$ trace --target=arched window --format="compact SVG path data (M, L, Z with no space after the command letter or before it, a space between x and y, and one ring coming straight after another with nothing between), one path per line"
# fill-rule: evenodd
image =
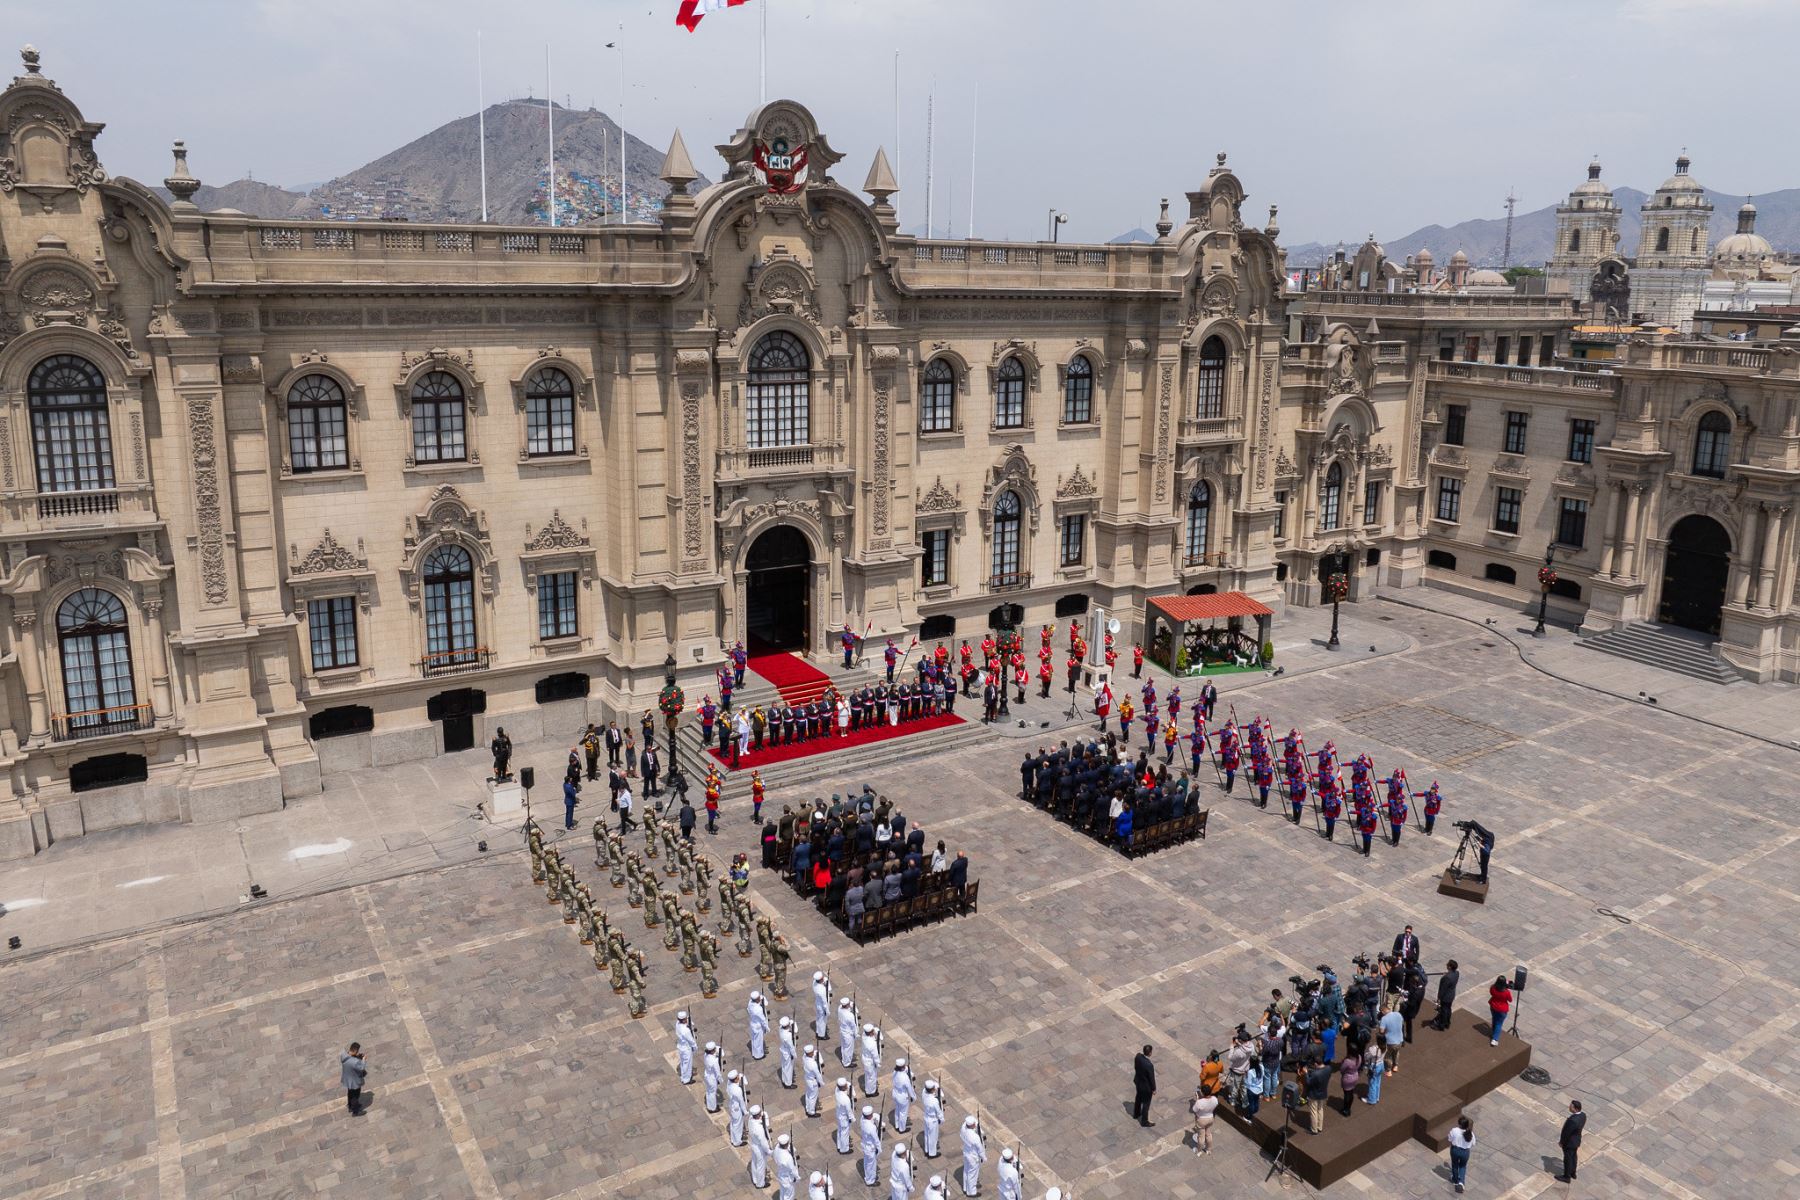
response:
M1216 336L1207 338L1201 349L1196 390L1196 419L1221 419L1225 414L1224 410L1227 354L1223 341Z
M66 736L90 736L137 722L126 611L120 599L110 591L86 587L69 596L57 610L57 628L66 705Z
M114 481L105 380L99 369L85 359L72 355L56 355L41 362L32 370L27 383L39 492L82 491L113 488Z
M546 366L534 371L526 382L526 452L529 457L568 455L575 452L574 416L575 392L573 382L563 370Z
M1017 357L1009 357L999 366L996 382L994 425L998 428L1022 428L1025 423L1025 392L1026 372L1023 364Z
M992 556L992 585L996 587L1007 586L1023 582L1020 570L1021 503L1017 494L1009 489L998 494L994 506Z
M777 330L759 339L750 356L746 416L746 448L751 449L805 445L810 443L809 418L810 356L804 344L794 334Z
M1320 518L1320 530L1334 530L1341 527L1341 505L1344 479L1341 464L1333 461L1327 472L1321 501Z
M946 359L936 358L928 364L921 376L920 419L920 433L952 432L955 427L954 414L955 370Z
M1655 249L1659 252L1665 252L1669 250L1670 242L1670 230L1666 227L1662 227L1658 231Z
M467 461L465 395L460 381L448 372L432 371L421 377L412 387L411 396L413 443L414 463Z
M1731 423L1724 413L1713 410L1703 414L1698 423L1693 460L1693 474L1722 479L1727 467L1730 440Z
M311 374L300 379L288 390L287 405L290 467L296 473L346 469L349 463L347 437L347 406L344 392L336 380L327 375Z
M1076 355L1069 361L1065 372L1063 410L1063 423L1068 424L1085 424L1093 421L1093 367L1086 355Z
M475 662L477 649L474 603L474 577L472 560L467 550L457 544L441 545L429 553L423 567L426 625L426 668L430 669Z
M1581 239L1581 230L1578 228L1571 231L1569 239L1568 250L1573 253L1579 251Z
M1190 493L1187 506L1186 547L1186 558L1189 564L1196 564L1202 561L1208 550L1210 516L1212 501L1210 486L1203 480L1196 483Z

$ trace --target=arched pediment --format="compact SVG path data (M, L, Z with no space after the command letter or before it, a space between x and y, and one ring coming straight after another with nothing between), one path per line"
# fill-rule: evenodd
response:
M21 53L25 72L0 94L0 194L20 190L37 198L45 212L52 211L60 194L71 191L82 195L108 178L94 153L93 141L104 126L85 120L73 102L52 81L40 74L39 53L28 45Z
M432 549L444 543L453 543L467 549L475 563L482 597L491 601L497 584L497 563L485 514L471 506L454 485L442 485L435 489L423 512L407 518L400 571L409 601L416 609L421 601L421 566Z
M346 370L330 361L328 355L316 350L296 357L291 367L267 388L279 412L285 415L290 394L295 385L308 376L319 375L332 379L343 391L348 415L352 417L362 416L363 400L363 388Z
M83 326L55 324L30 329L9 338L5 335L4 314L0 312L0 392L23 393L32 369L44 359L59 354L72 354L90 361L105 377L110 398L120 402L152 369L146 360L125 353L117 341Z
M990 527L995 499L1003 491L1010 490L1018 494L1022 507L1029 513L1030 529L1034 534L1038 531L1040 520L1040 496L1036 476L1036 469L1020 444L1014 443L1004 447L998 459L989 469L985 481L980 509L984 532Z
M590 373L570 358L564 355L558 347L546 345L540 348L533 360L509 381L516 409L521 411L525 408L530 381L538 371L547 368L562 372L571 382L577 403L583 408L591 410L597 407L596 384Z
M441 371L457 379L463 388L465 399L474 413L482 410L483 383L475 368L473 349L457 352L436 347L417 353L402 351L399 371L393 384L401 415L410 417L413 388L423 377L433 372Z
M1042 364L1038 356L1035 343L1027 343L1021 339L1014 338L995 342L988 368L990 390L997 391L999 368L1009 358L1017 358L1025 370L1028 390L1033 393L1040 392Z

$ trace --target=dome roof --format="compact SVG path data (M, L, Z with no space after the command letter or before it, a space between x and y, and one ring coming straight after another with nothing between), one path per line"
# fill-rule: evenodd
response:
M1466 281L1467 286L1489 286L1508 287L1512 286L1503 274L1491 269L1479 269L1470 273Z
M1416 263L1423 266L1433 264L1435 261L1433 254L1427 246L1419 250L1415 259Z
M1610 198L1611 194L1610 188L1600 181L1601 163L1596 159L1589 164L1587 180L1572 191L1573 196L1600 196Z
M1680 193L1704 193L1704 188L1687 172L1691 162L1684 153L1676 161L1676 173L1663 182L1657 190L1658 194L1671 192Z
M1452 266L1466 266L1469 261L1468 257L1464 251L1458 249L1451 257L1450 262Z
M1715 249L1715 256L1719 258L1755 258L1772 257L1774 252L1770 243L1760 235L1752 232L1728 235L1718 243Z

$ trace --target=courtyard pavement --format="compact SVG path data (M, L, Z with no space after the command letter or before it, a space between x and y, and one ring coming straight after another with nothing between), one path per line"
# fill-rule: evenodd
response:
M1290 974L1386 946L1404 922L1418 929L1429 966L1460 959L1463 1007L1480 1012L1493 974L1531 968L1520 1019L1547 1081L1515 1080L1470 1107L1477 1135L1471 1196L1757 1197L1795 1194L1800 1095L1800 874L1793 866L1792 750L1547 675L1486 624L1375 599L1344 610L1359 658L1314 656L1308 613L1292 622L1288 675L1226 677L1237 710L1406 768L1416 787L1438 778L1448 799L1439 834L1361 856L1211 787L1210 838L1130 863L1016 799L1018 741L991 741L907 763L873 779L932 838L970 853L981 911L859 949L760 870L751 891L792 941L797 987L820 965L950 1097L950 1120L978 1111L992 1144L1021 1147L1030 1198L1059 1183L1083 1200L1290 1192L1246 1141L1220 1125L1211 1157L1192 1157L1180 1106L1203 1056ZM585 818L568 853L613 918L649 955L649 1018L635 1022L531 879L517 836L470 819L484 760L468 755L335 777L322 797L234 825L127 831L65 843L0 873L1 930L26 942L0 964L0 1195L16 1197L716 1197L749 1195L745 1156L673 1074L673 1013L686 1007L707 1037L741 1052L751 961L724 954L719 998L707 1000L592 867ZM750 1066L755 1099L797 1140L803 1171L830 1165L840 1197L880 1196L776 1082L773 1058ZM1445 1161L1411 1142L1329 1190L1332 1196L1448 1195ZM1461 817L1476 817L1499 833L1491 901L1476 907L1435 894ZM337 1051L354 1038L369 1050L371 1112L351 1121L337 1086ZM1571 1097L1590 1112L1580 1182L1555 1184L1556 1132ZM1132 1052L1153 1042L1161 1081L1151 1131L1128 1120ZM741 815L702 842L717 861L756 840ZM555 773L560 745L521 755ZM252 876L272 898L239 905Z

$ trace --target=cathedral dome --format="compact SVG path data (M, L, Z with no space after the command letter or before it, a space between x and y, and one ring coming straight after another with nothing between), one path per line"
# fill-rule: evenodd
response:
M1459 248L1451 257L1450 262L1451 266L1467 266L1469 262L1468 256Z
M1479 269L1470 273L1465 284L1470 287L1490 287L1511 288L1511 284L1504 275L1497 271L1490 269Z
M1705 189L1688 172L1690 161L1684 152L1676 161L1676 173L1664 181L1657 190L1657 195L1670 194L1689 194L1702 197Z
M1772 246L1766 239L1753 230L1757 211L1754 204L1746 202L1739 210L1737 232L1722 239L1715 248L1715 258L1721 260L1754 261L1772 257L1774 253Z
M1601 163L1596 159L1588 165L1588 179L1572 191L1572 196L1579 198L1597 198L1610 201L1612 192L1600 179Z

